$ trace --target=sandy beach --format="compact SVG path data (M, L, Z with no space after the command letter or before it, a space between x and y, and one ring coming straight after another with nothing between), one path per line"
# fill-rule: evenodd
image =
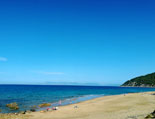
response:
M134 93L122 95L105 96L105 97L98 98L82 102L65 106L61 106L58 110L46 112L35 112L28 114L23 114L23 118L26 119L144 119L144 117L150 113L155 110L155 95L151 95L155 92L146 92L144 93ZM16 119L22 119L17 117L16 115ZM21 117L22 117L22 115L18 115ZM14 118L12 115L12 119ZM77 108L74 107L77 106ZM2 119L6 117L1 118Z

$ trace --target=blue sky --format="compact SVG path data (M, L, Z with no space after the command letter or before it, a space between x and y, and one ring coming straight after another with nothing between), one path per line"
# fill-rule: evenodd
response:
M80 84L92 83L102 85L118 85L134 77L154 72L155 62L155 4L155 0L85 0L21 0L7 0L3 1L1 0L0 3L0 84L53 84L61 84L65 83Z

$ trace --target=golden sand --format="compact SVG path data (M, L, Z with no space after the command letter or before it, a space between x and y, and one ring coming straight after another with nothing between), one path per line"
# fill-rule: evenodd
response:
M29 119L144 119L145 116L154 110L155 110L155 95L152 95L153 92L149 92L145 93L136 93L123 95L107 96L90 100L76 104L69 105L65 106L59 107L59 109L55 111L47 112L43 113L37 112L30 114L33 116ZM78 108L74 108L74 106L78 106Z

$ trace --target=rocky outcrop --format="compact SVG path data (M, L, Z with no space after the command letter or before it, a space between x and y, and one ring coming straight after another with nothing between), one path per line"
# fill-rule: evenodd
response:
M155 119L155 109L153 112L145 117L145 119Z
M17 103L15 102L13 103L7 104L6 107L8 107L12 110L18 110L19 108Z
M44 103L39 105L40 108L44 107L48 107L52 105L49 103Z

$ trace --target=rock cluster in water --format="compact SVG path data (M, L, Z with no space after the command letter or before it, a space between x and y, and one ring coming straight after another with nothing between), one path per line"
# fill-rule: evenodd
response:
M51 103L42 103L44 104L40 104L37 108L37 106L32 106L30 110L31 112L35 112L38 107L40 108L44 107L48 107L51 106ZM14 103L6 104L6 107L10 108L12 110L18 110L19 108L18 104L15 102ZM0 108L0 113L2 111ZM24 113L24 112L23 111L23 113Z
M40 108L47 107L51 106L51 103L45 103L41 104L37 106L33 105L35 106L32 106L30 110L21 111L16 114L25 114L31 112L35 112L38 107ZM18 110L19 108L18 104L15 102L14 103L6 104L6 107L10 108L10 110ZM2 111L0 108L0 113Z
M12 110L18 110L19 108L18 104L15 102L13 103L7 104L6 107L8 107Z

